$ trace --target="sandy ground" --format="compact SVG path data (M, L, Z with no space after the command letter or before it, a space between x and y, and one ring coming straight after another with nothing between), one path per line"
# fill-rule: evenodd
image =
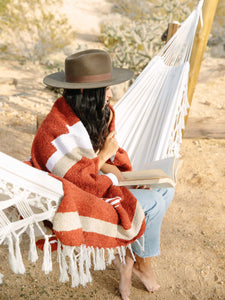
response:
M224 202L225 180L225 140L216 132L217 124L224 122L225 112L225 59L218 59L206 57L202 64L198 82L189 116L188 123L195 118L207 120L215 125L214 132L216 138L212 139L184 138L181 150L184 162L179 174L175 197L166 215L162 225L161 242L161 255L153 259L153 264L156 277L161 287L155 294L149 294L141 283L134 276L132 282L131 299L164 299L168 300L193 299L225 299L225 206ZM22 160L29 155L31 145L36 129L37 114L47 114L56 96L42 85L42 79L46 71L38 65L21 65L16 62L2 61L0 67L0 85L1 89L0 98L0 151ZM70 283L61 283L57 280L59 276L55 252L53 256L53 272L47 275L41 271L42 259L42 252L38 251L39 259L36 266L27 260L27 240L22 244L23 256L27 271L25 275L16 275L9 269L7 250L3 245L0 249L0 273L4 273L4 280L0 288L0 299L116 299L120 299L118 291L118 275L112 265L104 271L93 272L93 282L85 287L71 288ZM86 30L81 26L79 41L101 47L96 39L90 40L91 36L97 37L99 28L99 1L94 0L92 5L88 7L88 1L73 1L78 8L79 16L78 20L82 20L82 13L90 17L91 22L87 23L87 19L83 20L86 25ZM106 12L110 7L108 1L102 1L102 8ZM93 29L89 31L88 23Z

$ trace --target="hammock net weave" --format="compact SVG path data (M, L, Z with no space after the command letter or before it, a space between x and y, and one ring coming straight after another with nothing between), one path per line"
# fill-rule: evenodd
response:
M171 156L178 156L182 139L182 130L184 126L184 118L189 107L187 96L189 69L189 61L196 30L201 13L203 0L200 1L197 8L191 14L157 56L153 58L121 99L115 106L117 138L120 146L128 152L135 170L147 168L149 162ZM34 263L38 257L35 241L36 231L45 239L42 269L47 273L52 270L50 238L53 236L47 234L41 226L42 220L52 220L63 195L61 182L49 176L43 171L37 170L0 152L0 244L7 244L9 253L9 263L13 272L23 274L25 271L20 246L23 233L28 235L30 243L29 258ZM94 269L105 269L104 252L97 250ZM60 276L60 281L67 281L68 277L65 268L69 268L59 260ZM83 274L77 275L70 270L70 274L79 277L72 285L84 284L91 279L84 279ZM0 273L0 284L4 275Z

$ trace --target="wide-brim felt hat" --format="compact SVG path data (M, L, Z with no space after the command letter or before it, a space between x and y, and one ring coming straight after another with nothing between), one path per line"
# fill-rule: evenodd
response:
M104 87L113 85L121 83L130 79L133 77L133 73L130 69L112 67L111 59L109 54L105 51L97 49L91 49L79 52L78 52L69 56L65 59L65 71L59 72L54 73L46 76L43 81L47 86L58 88L69 89L86 89Z

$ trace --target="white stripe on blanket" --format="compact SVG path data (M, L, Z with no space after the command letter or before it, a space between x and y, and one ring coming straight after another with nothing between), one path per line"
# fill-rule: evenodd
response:
M51 172L52 172L55 166L66 154L70 154L73 150L77 148L81 148L81 150L85 149L89 149L89 152L93 154L91 158L96 157L96 155L92 147L92 145L88 134L84 126L81 121L80 121L71 126L67 125L66 125L69 131L69 133L63 134L59 136L51 142L56 149L56 152L53 153L48 160L46 164L47 169ZM74 163L73 164L77 162L79 159L77 160L71 156L71 159L75 159Z
M64 177L68 170L76 163L81 160L82 156L91 159L96 157L96 155L94 154L92 149L74 148L71 152L66 154L57 161L52 170L52 173L58 176L63 177Z
M138 223L140 219L144 218L144 214L142 209L140 209L140 204L137 202L135 213L130 229L126 230L120 225L114 224L101 220L89 217L79 216L77 212L73 212L57 213L54 218L54 230L59 232L62 231L69 231L76 230L80 228L84 231L88 232L92 232L107 236L114 238L125 239L123 240L128 240L132 237L137 235L140 230L142 223Z

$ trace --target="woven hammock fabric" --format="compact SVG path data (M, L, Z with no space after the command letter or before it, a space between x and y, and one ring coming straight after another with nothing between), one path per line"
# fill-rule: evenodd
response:
M182 140L182 130L184 126L184 117L189 106L187 98L187 93L190 55L198 22L201 15L203 0L200 0L198 6L181 26L176 33L154 59L153 58L115 107L116 113L116 124L117 138L120 146L128 152L134 169L140 169L147 168L148 162L174 155L179 156L180 145ZM52 270L50 239L53 235L48 235L41 226L43 220L52 220L63 196L62 182L49 176L45 172L35 169L0 152L0 243L8 246L10 266L13 272L23 274L25 269L20 248L20 243L24 232L28 235L30 242L29 259L34 263L38 258L35 241L36 231L43 236L45 240L43 262L42 269L47 273ZM105 252L97 248L95 252L91 247L80 247L76 256L73 249L63 249L65 256L61 252L61 247L59 242L59 255L60 281L68 281L68 271L72 275L72 286L90 281L90 273L82 272L83 268L89 269L91 262L89 258L92 254L94 267L100 269L105 269ZM119 254L124 260L125 248L118 248ZM109 250L108 257L110 263L113 258L113 253ZM67 266L66 257L70 258L71 264ZM77 272L76 266L78 262L81 272ZM4 275L0 273L0 284ZM19 218L22 214L23 219Z
M141 170L147 169L149 162L172 156L179 156L179 152L182 139L182 129L184 129L184 118L189 107L187 96L189 72L190 65L189 62L193 43L198 22L201 17L201 12L203 1L200 1L198 6L185 21L174 35L163 48L158 55L154 57L123 96L114 107L116 112L116 122L117 138L120 146L124 148L128 153L134 170Z

